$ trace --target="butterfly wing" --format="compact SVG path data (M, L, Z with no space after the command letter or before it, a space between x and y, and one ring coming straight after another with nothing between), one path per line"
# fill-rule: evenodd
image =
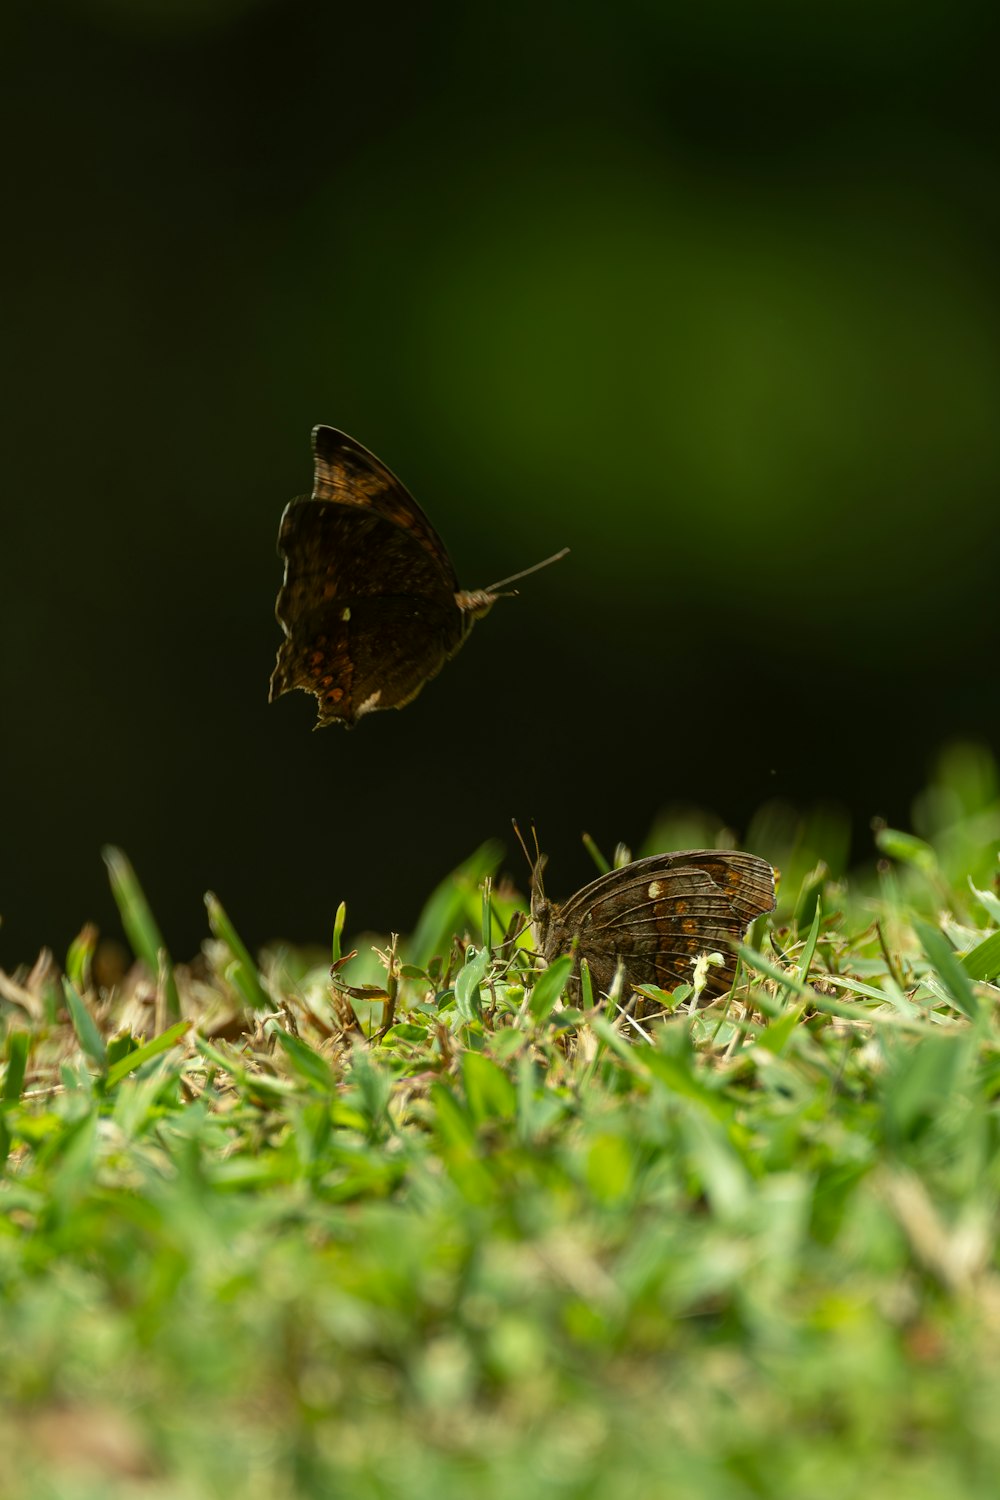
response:
M753 918L774 908L773 870L765 860L742 852L697 850L653 856L600 876L552 912L542 950L546 959L571 950L575 937L578 954L587 958L596 986L607 992L620 962L627 985L652 984L668 990L691 978L693 962L703 952L721 952L724 964L709 966L706 991L710 995L724 995L732 985L737 964L732 945L741 939Z
M438 671L461 644L463 623L454 604L446 612L425 601L362 598L341 601L336 610L316 611L305 618L295 635L283 641L271 680L270 700L297 688L313 693L317 700L317 728L339 722L351 728L366 712L406 706Z
M718 888L725 893L734 912L742 925L742 934L757 917L775 909L774 869L765 859L742 851L693 850L667 856L682 862L684 868L697 868L708 874ZM636 861L636 868L655 863L664 856L653 856L647 861Z
M298 687L317 696L319 726L339 721L351 727L363 713L407 704L460 646L473 620L457 605L450 562L444 567L422 534L383 513L385 509L355 499L311 498L294 500L285 509L279 532L278 550L285 563L285 577L276 602L276 616L285 634L271 681L270 699Z
M377 457L355 440L337 429L321 424L313 428L314 484L313 501L330 501L370 511L398 527L417 542L434 562L436 573L454 595L460 588L447 550L427 517L404 485Z

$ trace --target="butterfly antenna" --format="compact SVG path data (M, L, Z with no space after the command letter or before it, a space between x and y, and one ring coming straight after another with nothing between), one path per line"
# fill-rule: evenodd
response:
M487 593L493 593L497 590L534 573L562 559L569 553L570 549L566 547L544 560L539 562L534 565L490 585L480 592Z
M523 853L530 868L533 868L533 862L526 843L516 819L512 819L512 824L514 831Z
M535 849L535 855L533 859L516 819L511 820L520 846L530 869L533 887L536 883L541 892L542 882L541 874L546 862L546 857L541 854L535 823L531 822L531 834Z

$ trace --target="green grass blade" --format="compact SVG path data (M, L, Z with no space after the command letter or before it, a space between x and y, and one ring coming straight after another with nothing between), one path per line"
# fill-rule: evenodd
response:
M672 1093L698 1104L719 1120L726 1118L729 1112L717 1091L706 1085L701 1075L702 1071L697 1065L697 1057L690 1049L679 1053L676 1048L669 1050L662 1043L658 1046L637 1049L637 1059L640 1067Z
M103 1073L106 1067L107 1059L106 1046L99 1030L84 1002L68 979L63 979L64 994L74 1029L83 1052L96 1067Z
M472 1117L480 1123L492 1120L513 1121L517 1112L518 1097L517 1091L504 1070L488 1057L480 1053L469 1051L462 1055L462 1074L466 1097Z
M791 995L806 999L809 1008L827 1014L863 1022L871 1021L871 1013L861 1005L836 1001L805 984L795 975L783 972L767 962L756 950L740 944L737 951L748 967L774 981ZM776 1018L785 1015L784 1005L771 999L761 990L754 995L754 1004L767 1016ZM915 1032L927 1030L925 1024L894 1015L891 1019L880 1017L881 1024ZM838 984L861 991L865 987L840 979ZM882 995L881 999L887 1005L891 1003L888 996ZM837 983L837 976L824 976Z
M587 1012L591 1011L595 1005L595 998L591 973L589 964L586 958L582 957L580 961L580 976L582 1008Z
M1000 931L990 935L972 949L959 960L967 975L975 982L990 982L1000 973Z
M942 932L919 918L913 917L913 926L925 954L937 975L943 987L957 1008L972 1021L978 1019L980 1007L969 975Z
M177 1023L149 1042L135 1049L109 1068L106 1081L107 1087L111 1090L128 1075L155 1057L173 1048L190 1029L192 1022L185 1020Z
M994 923L1000 924L1000 898L991 891L977 888L970 876L968 883L969 887L976 898L983 906Z
M928 875L937 871L937 857L933 848L923 840L909 833L889 827L876 829L875 841L879 851L901 863L913 865Z
M503 854L503 846L493 840L484 843L465 861L439 884L425 905L414 932L406 946L406 959L424 969L432 957L447 951L453 936L468 927L470 902L487 876L495 873Z
M220 1069L234 1079L243 1079L246 1070L243 1064L227 1056L195 1032L194 1043L197 1051L204 1059L214 1067Z
M492 946L493 919L492 912L492 877L487 876L482 885L482 914L481 937L483 949L490 950Z
M546 1020L563 991L573 971L574 961L572 956L564 955L557 958L538 975L531 990L529 1008L536 1022L541 1023Z
M909 1139L924 1124L949 1107L954 1094L961 1092L969 1058L969 1029L964 1027L961 1033L949 1032L926 1037L902 1049L893 1048L890 1054L891 1066L884 1090L883 1101L890 1139L894 1142Z
M226 976L238 991L246 1006L252 1010L270 1009L273 1003L262 985L257 967L247 948L243 943L220 901L212 892L207 892L204 897L210 928L214 936L226 946L234 962L227 968Z
M799 977L802 982L807 982L810 968L817 944L820 927L822 903L821 895L817 894L815 909L811 925L799 963Z
M603 875L610 871L611 865L590 834L585 832L582 836L582 841L587 851L590 855L599 873Z
M296 1074L312 1088L324 1094L333 1094L336 1089L336 1079L328 1062L306 1043L286 1031L275 1022L268 1022L265 1029L280 1045Z
M338 964L342 956L342 937L346 919L346 902L340 901L335 916L333 929L331 949L332 961L334 965Z
M158 964L157 971L158 1001L162 995L162 1005L158 1014L158 1030L162 1030L165 1023L169 1025L176 1024L181 1018L180 999L170 956L166 948L160 948L157 957Z
M135 955L145 963L151 975L156 976L161 972L161 953L165 955L163 969L166 1015L171 1022L180 1019L181 1009L170 955L131 863L121 849L111 845L103 847L102 854L108 873L112 891L126 935Z
M71 943L67 954L66 967L66 974L79 993L85 993L90 986L91 964L97 941L98 933L96 927L88 923Z
M19 1029L10 1032L7 1041L7 1066L3 1084L2 1103L9 1105L18 1101L22 1092L30 1046L30 1036L28 1032Z

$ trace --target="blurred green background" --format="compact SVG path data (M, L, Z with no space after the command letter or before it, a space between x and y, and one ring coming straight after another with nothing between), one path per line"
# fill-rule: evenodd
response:
M194 951L205 930L201 891L215 888L248 941L326 939L338 900L348 899L349 926L408 927L431 885L486 835L507 835L510 815L538 819L556 898L591 873L577 835L639 842L662 806L682 800L711 805L739 831L765 799L840 801L853 815L862 856L872 813L901 823L941 741L968 734L998 747L997 628L1000 330L994 8L964 0L819 4L717 0L341 6L296 0L7 0L0 26L8 181L5 320L12 361L4 413L1 962L67 942L85 917L117 930L97 851L109 839L130 852L176 956ZM496 607L452 665L404 713L375 715L353 732L310 733L314 705L301 694L268 707L280 510L310 484L309 430L318 420L346 428L399 472L445 537L464 587L481 586L568 543L573 556Z

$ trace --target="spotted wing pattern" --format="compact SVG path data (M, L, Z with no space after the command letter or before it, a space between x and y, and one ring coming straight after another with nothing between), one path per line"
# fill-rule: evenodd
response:
M532 897L532 915L538 947L547 961L564 952L586 957L596 989L607 993L620 962L626 987L647 983L668 990L692 978L693 964L700 953L719 952L724 964L709 966L705 994L707 999L727 993L735 978L736 960L734 949L755 917L774 909L774 871L764 859L738 851L694 850L653 856L600 876L559 907L545 900L538 882ZM642 1015L646 1007L641 1004L634 1013Z

